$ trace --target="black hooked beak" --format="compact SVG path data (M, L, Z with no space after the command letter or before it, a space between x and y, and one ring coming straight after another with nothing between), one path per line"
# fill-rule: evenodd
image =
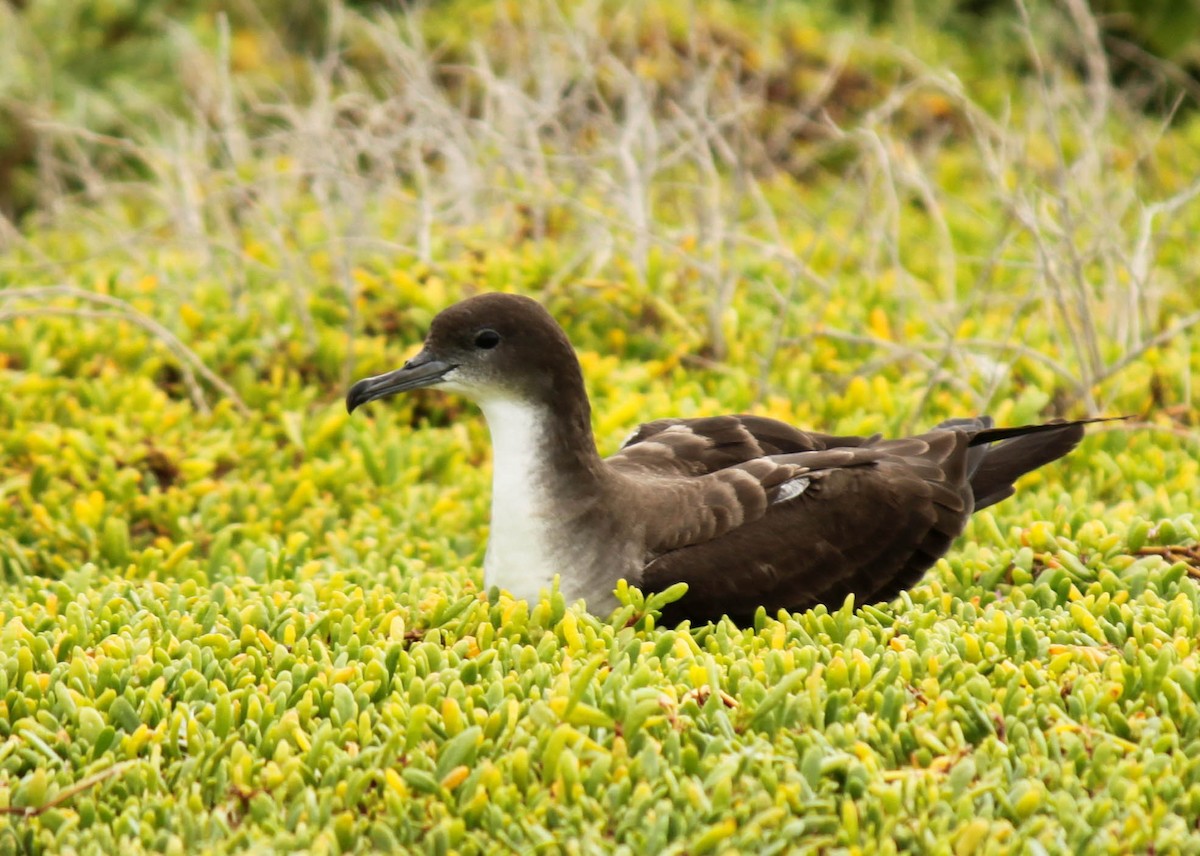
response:
M399 369L359 381L352 386L346 397L346 409L352 413L356 408L368 402L393 395L397 393L433 385L439 382L457 366L432 357L426 350L422 350Z

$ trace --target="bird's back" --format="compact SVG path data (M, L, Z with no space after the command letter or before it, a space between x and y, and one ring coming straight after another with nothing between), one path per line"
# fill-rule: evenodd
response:
M641 426L617 454L606 461L614 471L656 486L643 492L648 504L637 509L647 533L647 564L638 583L654 591L682 581L689 584L689 594L676 607L682 617L751 616L756 608L800 610L822 603L836 607L851 593L860 602L887 600L916 582L962 531L971 512L1011 495L1017 477L1069 452L1083 435L1083 423L1060 423L995 430L989 417L951 420L922 435L894 440L814 434L762 417L728 416L711 418L662 420Z

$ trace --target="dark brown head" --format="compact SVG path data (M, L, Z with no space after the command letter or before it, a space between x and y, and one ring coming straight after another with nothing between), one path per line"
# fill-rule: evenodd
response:
M356 382L345 399L349 412L367 402L412 389L431 387L460 393L480 404L501 399L557 409L566 400L582 399L586 406L581 373L576 356L563 330L542 306L530 298L513 294L487 293L461 301L438 314L433 321L423 349L400 369Z

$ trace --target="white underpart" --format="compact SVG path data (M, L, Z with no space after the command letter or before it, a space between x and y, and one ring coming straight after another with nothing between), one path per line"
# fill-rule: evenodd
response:
M797 477L785 482L780 485L779 492L776 498L772 504L777 504L791 499L802 494L806 490L810 483L809 477Z
M538 453L543 441L543 414L527 403L504 398L478 400L490 428L493 450L493 491L490 535L484 565L486 587L498 586L519 599L536 601L541 590L549 588L555 574L563 571L552 537L556 510L548 493Z

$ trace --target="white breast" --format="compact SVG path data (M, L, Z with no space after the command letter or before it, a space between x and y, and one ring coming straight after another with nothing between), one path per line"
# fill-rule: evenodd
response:
M561 565L563 557L555 546L554 529L556 514L537 453L543 440L542 416L534 406L508 399L494 399L480 402L492 436L494 472L490 537L484 565L486 587L499 586L517 598L535 601L541 590L550 586L554 575L565 570Z

